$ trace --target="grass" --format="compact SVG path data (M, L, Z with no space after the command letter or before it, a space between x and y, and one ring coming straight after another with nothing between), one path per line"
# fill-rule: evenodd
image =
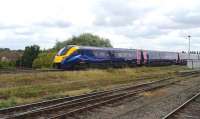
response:
M2 108L22 104L48 99L65 96L70 95L77 95L94 91L104 89L110 88L115 86L129 83L133 83L144 77L149 77L143 81L153 80L174 75L173 73L181 70L186 69L186 67L180 66L167 66L165 67L143 67L135 68L113 69L109 69L103 70L93 69L85 71L75 71L53 72L30 73L8 74L1 74L0 79L0 108Z

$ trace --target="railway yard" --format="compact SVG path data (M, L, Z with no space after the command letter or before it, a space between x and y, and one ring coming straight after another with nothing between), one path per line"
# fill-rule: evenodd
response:
M189 70L182 66L167 66L165 67L146 67L131 69L115 69L99 70L75 71L42 70L38 71L30 69L25 71L25 69L16 71L2 70L0 74L1 75L0 80L0 117L7 119L17 118L30 119L47 119L45 118L54 119L66 118L73 119L149 119L188 119L186 118L195 119L200 118L200 102L200 79L199 81L200 74L200 70Z
M200 119L200 9L200 0L27 0L0 0L0 20L0 119Z

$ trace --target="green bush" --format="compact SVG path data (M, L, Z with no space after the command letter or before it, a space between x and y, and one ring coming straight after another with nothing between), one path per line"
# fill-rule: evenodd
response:
M43 52L39 54L37 58L33 61L33 63L32 67L35 68L51 68L53 64L53 59L56 53L56 51L51 51L49 52Z
M5 66L5 68L10 67L15 67L16 66L16 62L14 61L0 61L0 68L4 68Z

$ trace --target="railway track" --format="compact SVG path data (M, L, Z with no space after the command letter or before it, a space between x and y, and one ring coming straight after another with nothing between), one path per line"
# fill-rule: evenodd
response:
M188 76L193 74L197 74L200 73L200 72L199 68L198 70L186 70L177 72L178 75L182 77Z
M175 109L171 112L169 113L164 117L161 119L199 119L200 117L200 92L198 92L198 93L185 102L181 105Z
M51 100L25 105L19 106L3 109L0 110L0 117L7 119L12 118L29 118L27 119L34 118L49 118L53 119L60 118L65 118L74 114L81 112L86 111L90 109L99 107L100 106L124 99L131 96L135 96L137 94L141 92L147 91L163 87L174 83L179 81L181 80L177 80L170 78L160 80L133 86L127 86L116 89L91 93L78 96L71 97L67 97Z
M11 118L41 118L49 118L53 119L60 118L65 118L80 112L86 111L93 108L107 104L112 103L119 100L124 99L128 97L137 95L138 93L163 87L177 82L181 80L177 80L170 78L159 80L148 83L144 83L139 85L129 86L128 85L117 89L115 89L104 91L95 92L78 96L60 98L51 100L44 101L30 104L18 106L4 109L0 109L0 118L10 119ZM187 75L183 75L184 77L187 76L192 76L196 73L191 72L190 74L188 71Z

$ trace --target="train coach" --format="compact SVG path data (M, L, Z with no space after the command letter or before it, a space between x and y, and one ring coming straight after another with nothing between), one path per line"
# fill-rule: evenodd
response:
M69 46L62 48L56 55L54 59L54 67L60 69L78 69L91 67L100 68L106 68L110 67L119 68L128 66L131 67L141 66L143 65L148 66L163 65L184 64L186 59L185 55L188 55L186 54L182 54L175 52L151 51L149 50L129 49L115 48L102 48L96 47L76 46Z
M151 50L145 52L147 52L146 55L147 53L147 58L148 62L147 60L147 65L153 66L157 65L155 66L160 65L169 65L178 64L179 56L178 58L178 53L174 52L170 52L158 51L149 51Z

